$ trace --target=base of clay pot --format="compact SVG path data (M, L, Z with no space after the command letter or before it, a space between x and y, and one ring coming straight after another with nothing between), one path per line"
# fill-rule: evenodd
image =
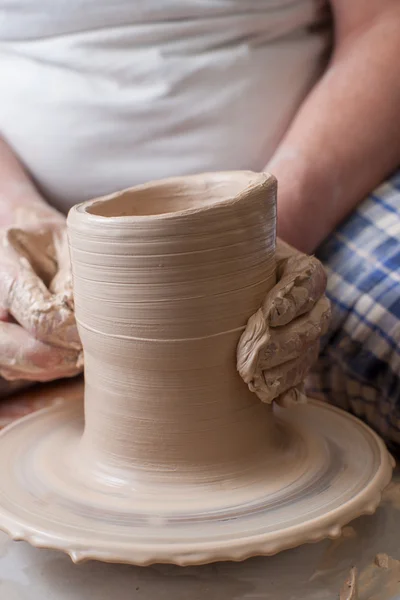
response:
M380 500L381 493L390 480L394 462L379 437L357 419L340 410L316 401L287 410L276 409L277 429L282 441L274 456L261 457L237 478L193 483L187 478L155 482L131 473L104 474L100 468L90 470L80 454L80 440L83 428L83 408L79 401L39 411L6 428L0 435L0 527L14 539L25 540L35 546L58 549L68 553L75 563L91 559L142 565L156 563L199 564L220 560L241 560L254 555L270 555L303 543L340 535L342 526L362 514L374 512Z

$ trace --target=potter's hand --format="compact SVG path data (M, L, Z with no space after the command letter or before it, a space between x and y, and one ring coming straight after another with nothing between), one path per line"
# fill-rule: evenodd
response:
M54 211L46 212L42 215L24 215L23 223L29 223L23 227L14 226L2 229L0 235L0 376L9 379L27 379L37 381L45 381L74 375L81 371L81 346L74 317L71 276L65 218Z
M278 239L276 255L277 261L277 284L268 294L263 305L249 320L238 345L237 364L239 373L252 391L264 402L270 403L274 400L285 403L302 398L302 383L308 371L318 355L320 337L326 332L330 316L330 304L324 294L326 285L326 276L322 266L316 258L304 255Z

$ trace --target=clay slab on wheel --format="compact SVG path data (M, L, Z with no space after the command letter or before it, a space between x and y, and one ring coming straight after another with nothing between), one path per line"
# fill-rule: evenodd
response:
M85 360L84 406L80 400L41 411L16 423L0 435L0 526L16 539L26 539L34 545L64 550L77 562L93 558L111 562L197 564L220 560L240 560L255 554L272 554L307 541L339 536L343 525L360 514L373 512L391 475L392 461L382 441L356 418L315 401L287 410L264 404L249 389L236 370L236 347L249 319L258 309L275 283L276 181L268 175L240 172L207 174L152 183L73 208L68 219L76 314Z

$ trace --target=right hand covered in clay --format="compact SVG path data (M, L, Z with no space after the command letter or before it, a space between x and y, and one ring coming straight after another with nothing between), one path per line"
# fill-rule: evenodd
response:
M263 305L249 320L238 345L237 360L238 371L251 390L264 402L269 403L275 400L284 405L302 399L302 384L310 368L318 357L320 338L327 330L330 317L330 304L325 295L326 277L322 264L315 258L301 253L282 241L278 239L276 252L277 270L277 283L268 294Z
M77 374L82 370L81 345L75 322L73 306L71 274L65 217L46 206L42 214L40 210L24 211L16 225L1 228L0 236L0 376L8 380L23 379L34 381L48 381Z

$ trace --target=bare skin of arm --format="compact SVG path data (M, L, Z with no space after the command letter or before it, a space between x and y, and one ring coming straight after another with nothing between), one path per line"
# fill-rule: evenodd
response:
M396 0L331 0L335 24L335 42L333 55L327 70L305 100L296 117L266 169L278 178L278 236L304 252L312 253L318 246L370 191L374 189L385 177L400 164L400 3Z
M62 217L44 201L18 159L12 151L8 144L0 137L0 229L17 223L23 215L33 218L39 212L41 216L48 217Z

